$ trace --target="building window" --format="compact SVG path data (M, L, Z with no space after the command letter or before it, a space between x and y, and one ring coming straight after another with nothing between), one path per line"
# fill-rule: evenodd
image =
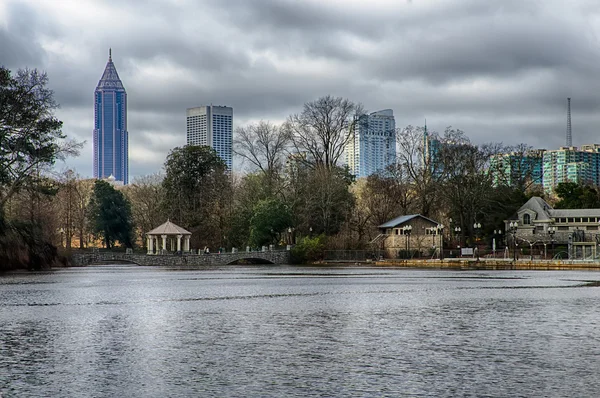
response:
M528 214L524 214L523 217L523 223L524 225L528 225L531 224L531 216Z

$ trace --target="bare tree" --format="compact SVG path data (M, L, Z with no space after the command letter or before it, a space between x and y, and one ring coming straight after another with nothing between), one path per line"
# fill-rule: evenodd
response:
M125 187L124 192L131 204L135 231L140 235L151 230L164 222L164 214L161 210L164 203L164 190L162 185L163 175L156 173L151 175L136 177L131 184ZM141 242L145 243L144 238Z
M328 95L311 102L305 103L303 111L299 114L290 115L285 126L289 133L293 145L297 151L301 153L306 152L308 156L307 160L316 166L323 166L330 169L337 164L350 137L350 132L358 114L362 113L362 107L347 99L339 97L333 97Z
M369 212L372 222L374 228L395 217L408 213L413 210L413 203L415 200L413 186L407 178L405 168L396 164L387 168L387 172L383 174L376 174L369 176L366 180L366 184L362 193L364 197L363 201Z
M543 150L536 150L532 147L526 144L518 144L517 146L500 147L498 153L492 156L490 164L490 170L494 178L494 185L499 186L503 185L517 189L524 192L530 189L540 188L542 183L542 166Z
M290 141L289 136L284 129L267 121L261 121L258 123L240 127L236 129L236 137L234 140L234 152L238 155L250 162L264 174L270 176L280 171L283 166L285 151Z
M428 133L427 130L421 127L414 127L410 125L397 131L398 151L397 158L399 170L402 170L411 184L415 194L417 211L426 217L430 217L438 202L439 196L437 186L442 175L441 163L438 160L438 154L442 141L436 133Z

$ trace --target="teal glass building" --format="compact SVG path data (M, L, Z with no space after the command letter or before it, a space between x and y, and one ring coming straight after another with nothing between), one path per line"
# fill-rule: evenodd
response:
M129 176L128 163L127 101L127 95L124 87L119 77L111 56L111 50L109 50L109 58L102 76L96 88L94 95L94 120L93 143L93 172L94 178L103 179L112 175L117 181L127 184Z

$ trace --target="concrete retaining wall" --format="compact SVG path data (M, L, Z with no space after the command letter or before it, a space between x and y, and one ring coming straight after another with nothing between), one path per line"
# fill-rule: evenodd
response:
M570 261L566 260L562 261L551 260L547 261L532 261L524 260L515 262L503 260L491 260L479 261L468 259L460 260L455 259L451 260L400 260L378 261L374 264L378 266L390 266L395 267L418 268L452 269L463 270L467 269L488 270L589 270L600 271L600 262Z

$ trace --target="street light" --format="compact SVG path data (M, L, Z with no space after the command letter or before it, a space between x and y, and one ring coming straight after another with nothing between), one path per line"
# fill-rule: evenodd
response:
M554 234L556 233L557 229L555 226L549 226L547 232L549 234L551 242L551 247L552 245L551 252L552 258L554 258Z
M458 226L454 228L455 235L458 235L458 242L459 256L462 256L461 251L462 236L461 235L461 227Z
M475 237L475 241L474 243L475 249L477 252L477 260L479 260L479 248L478 244L479 234L481 230L482 226L481 223L479 223L475 222L473 225Z
M517 246L516 237L518 226L518 221L514 221L509 223L509 231L512 235L513 249L513 258L516 264L517 256Z
M440 255L440 260L443 260L443 232L444 226L445 225L439 224L434 227L429 228L429 229L434 236L433 240L435 248L435 236L438 234L440 238L439 241L440 247L439 245Z
M500 240L501 241L502 230L500 229L496 230L494 230L494 235L492 243L493 255L495 259L496 241L496 236L500 237L499 241Z
M410 254L410 235L412 230L412 226L410 225L406 225L402 227L403 233L406 237L406 241L407 255L408 257Z

